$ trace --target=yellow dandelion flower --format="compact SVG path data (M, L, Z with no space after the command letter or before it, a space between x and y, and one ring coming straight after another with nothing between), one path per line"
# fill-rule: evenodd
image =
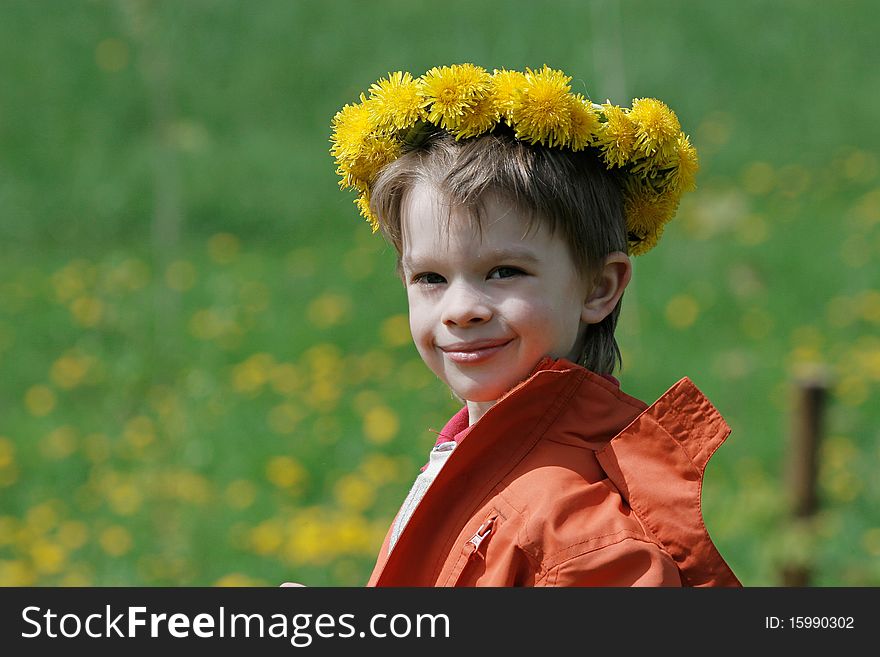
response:
M428 107L428 121L444 129L451 131L457 129L466 110L471 109L489 89L491 82L491 75L484 69L470 63L432 68L420 78L420 94Z
M379 134L372 134L365 137L360 146L360 150L356 157L341 160L337 173L341 176L340 187L345 188L355 188L361 191L366 191L373 180L385 166L399 157L401 148L400 142L392 137Z
M632 108L629 113L629 117L636 127L636 147L646 156L651 156L658 152L663 158L671 156L674 151L681 128L676 116L664 102L651 98L633 99Z
M677 207L677 202L666 196L657 197L636 185L630 184L626 186L624 197L624 206L630 250L630 255L641 255L655 246L662 232L664 226L673 216Z
M490 90L481 95L471 107L467 108L461 118L458 128L452 132L456 139L478 136L492 130L502 117L495 101L494 93Z
M505 118L509 120L514 105L526 84L526 77L524 73L517 71L502 69L501 70L495 69L492 76L492 88L498 110Z
M696 149L692 146L687 135L680 134L676 143L676 152L678 164L673 171L673 177L675 188L681 193L694 190L696 187L696 175L699 169L699 163Z
M559 71L551 69L545 65L539 72L527 69L525 86L511 109L511 120L515 128L517 138L528 141L533 144L539 143L550 146L562 145L568 140L571 128L570 77Z
M369 223L373 234L379 230L379 222L377 218L370 208L369 194L363 193L357 197L354 202L358 208L360 213Z
M599 116L591 102L580 94L569 96L571 124L569 140L569 147L574 151L579 151L593 144L600 129Z
M605 119L601 126L598 139L605 163L610 167L623 167L632 160L635 150L636 134L636 127L630 119L627 112L623 108L606 103L602 105L602 113Z
M418 121L427 117L424 107L426 102L424 98L419 95L419 85L412 77L409 72L398 72L390 73L387 78L379 80L370 87L370 98L372 102L368 106L368 113L375 127L381 130L394 129L398 130L410 127Z
M332 122L333 132L331 138L331 153L339 163L356 159L360 154L365 140L374 128L370 118L370 108L365 98L361 93L361 102L357 104L346 104L333 118Z

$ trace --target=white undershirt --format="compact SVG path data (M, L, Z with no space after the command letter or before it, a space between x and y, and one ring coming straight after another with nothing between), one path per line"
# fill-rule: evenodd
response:
M394 546L418 504L456 446L457 442L449 441L434 446L430 452L428 465L416 478L398 513L392 528L389 544L389 553Z

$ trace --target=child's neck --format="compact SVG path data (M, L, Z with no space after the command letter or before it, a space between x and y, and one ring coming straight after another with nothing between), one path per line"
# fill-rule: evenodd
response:
M469 419L469 425L475 424L485 413L490 408L495 404L497 400L493 401L485 402L477 402L467 401L466 404L468 409Z

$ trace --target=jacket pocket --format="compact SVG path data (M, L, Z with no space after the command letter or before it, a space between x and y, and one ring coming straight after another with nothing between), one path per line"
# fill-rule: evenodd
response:
M475 581L481 572L485 570L485 561L488 542L496 529L499 515L498 511L493 511L487 516L473 535L462 546L460 556L454 572L450 575L451 586L473 586L470 582Z

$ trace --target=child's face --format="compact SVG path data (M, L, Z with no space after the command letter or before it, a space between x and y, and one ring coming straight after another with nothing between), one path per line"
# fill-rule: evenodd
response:
M529 375L543 356L578 358L583 311L589 288L579 274L563 240L542 227L528 232L528 218L500 196L488 196L480 233L463 211L454 210L447 230L442 200L430 185L421 184L410 190L403 208L403 238L402 271L408 297L411 332L420 355L433 372L461 398L486 408Z

